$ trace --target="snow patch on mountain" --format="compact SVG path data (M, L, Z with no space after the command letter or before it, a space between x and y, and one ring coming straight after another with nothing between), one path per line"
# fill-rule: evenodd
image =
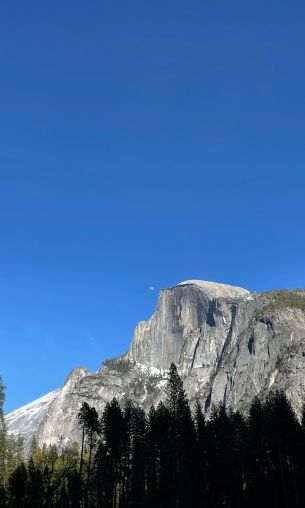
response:
M29 435L33 434L33 429L37 428L47 412L49 407L61 390L57 389L53 391L24 406L9 413L4 417L10 434L22 436L27 442Z

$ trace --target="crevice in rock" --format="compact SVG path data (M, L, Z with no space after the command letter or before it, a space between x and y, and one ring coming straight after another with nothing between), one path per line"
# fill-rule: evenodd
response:
M253 331L248 341L248 349L250 354L253 355L251 354L255 355L255 341Z
M209 409L211 404L212 390L211 390L206 400L205 405L205 411L206 413Z
M274 330L272 321L270 320L271 319L265 316L262 316L259 320L259 322L266 325L269 331L271 329L274 335Z
M237 305L236 304L232 304L230 309L231 311L231 321L229 330L220 355L219 356L217 368L218 371L219 365L223 364L222 363L222 359L232 336L233 331L233 327L235 323L237 309Z
M210 383L212 387L215 379L219 371L219 370L222 366L222 360L224 356L231 338L232 337L233 329L235 323L237 310L237 304L233 303L230 308L231 312L231 320L230 327L221 352L218 358L217 359L216 367L211 379ZM205 411L207 412L209 409L211 404L212 392L212 388L211 388L205 404ZM225 398L226 396L226 391L225 393ZM227 391L227 386L226 389Z
M200 339L200 337L198 337L194 350L191 366L191 370L193 367L196 356L196 353L199 345Z
M226 400L227 390L227 386L226 384L224 393L223 398L223 405L226 406Z
M215 305L214 301L210 302L209 303L208 311L207 315L206 322L210 327L215 327L216 325L213 312Z

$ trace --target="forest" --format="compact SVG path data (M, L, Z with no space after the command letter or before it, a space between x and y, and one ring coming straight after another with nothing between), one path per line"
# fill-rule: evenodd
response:
M170 368L164 401L151 408L148 414L129 400L121 406L115 398L106 405L101 415L84 401L77 416L82 438L81 443L66 447L47 446L39 447L34 436L28 449L24 450L22 439L10 436L6 431L3 409L5 390L2 382L0 389L0 507L24 508L133 508L182 508L191 507L214 508L218 507L235 508L300 508L305 506L305 409L299 420L282 392L271 392L264 398L254 400L246 413L231 412L222 404L214 406L207 420L198 399L192 412L176 367L173 363Z

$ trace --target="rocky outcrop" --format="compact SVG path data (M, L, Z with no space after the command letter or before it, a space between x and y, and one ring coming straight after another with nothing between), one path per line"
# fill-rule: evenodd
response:
M6 423L10 433L22 436L27 443L35 431L43 420L50 406L61 390L57 389L22 407L13 411L6 415Z
M221 401L233 409L246 410L253 397L257 395L264 397L271 389L284 389L296 410L300 411L305 395L305 291L273 292L257 295L242 288L202 281L192 280L161 291L156 310L149 321L140 322L136 328L128 353L114 360L105 361L98 373L92 373L83 368L74 369L67 379L62 389L44 405L44 410L28 427L27 438L35 431L40 443L64 444L79 440L80 432L77 423L77 414L83 400L101 410L114 396L120 401L130 398L148 411L151 404L157 404L164 396L164 386L166 382L166 371L172 361L176 363L183 378L185 387L192 404L199 396L208 414L213 404ZM6 416L10 432L18 432L19 425L12 413ZM27 412L27 406L17 411Z
M217 300L225 302L237 301L249 294L247 290L230 286L201 281L187 281L172 288L162 290L159 297L156 311L149 321L139 323L135 331L127 357L136 362L159 369L167 369L172 361L178 365L186 344L192 332L198 330L206 324L213 328L214 312L217 316ZM193 351L189 351L193 358Z

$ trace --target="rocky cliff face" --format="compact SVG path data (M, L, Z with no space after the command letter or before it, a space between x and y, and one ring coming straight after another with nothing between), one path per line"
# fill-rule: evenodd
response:
M32 434L34 429L37 429L40 423L44 418L50 405L60 392L60 389L57 389L24 406L9 413L6 417L6 423L10 432L17 435L20 435L27 441Z
M35 432L40 443L65 444L72 441L78 441L80 436L76 418L82 402L86 401L100 410L115 396L120 401L130 398L147 410L151 404L156 404L163 398L166 381L166 371L172 361L177 364L189 397L192 403L199 397L208 413L214 403L221 401L234 409L246 410L255 395L263 396L271 389L283 389L298 412L305 398L305 291L281 292L272 292L256 296L245 289L202 281L187 281L176 286L161 291L156 310L149 321L138 323L128 353L114 360L105 362L100 371L94 374L83 368L74 369L61 389L45 403L43 411L28 425L24 434L27 439ZM27 413L27 406L7 416L8 429L16 434L22 427L22 420L17 418Z
M135 331L128 354L129 359L142 364L160 369L168 369L171 362L181 364L181 355L192 332L199 329L206 324L215 328L214 317L217 313L215 302L219 300L227 302L230 308L230 302L237 301L249 294L244 289L201 281L187 281L174 287L161 291L156 311L149 321L139 323ZM194 353L196 357L199 352L188 351L195 361Z

